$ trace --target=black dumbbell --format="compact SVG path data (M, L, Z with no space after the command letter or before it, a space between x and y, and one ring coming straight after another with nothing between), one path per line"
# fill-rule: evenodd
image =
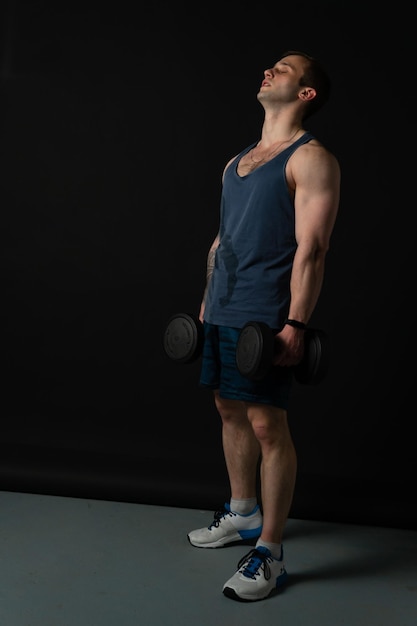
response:
M274 334L268 325L262 322L248 322L242 329L239 336L236 352L236 362L240 373L247 378L254 380L261 380L267 373L272 366L275 344ZM165 352L170 359L179 363L192 363L201 355L204 339L203 326L197 316L187 313L181 313L171 316L165 329L163 339L163 344ZM302 360L294 369L295 378L299 383L316 385L323 379L328 369L328 359L327 336L322 330L308 328L304 333L304 355Z
M164 350L169 358L179 363L190 363L196 360L201 354L204 340L203 326L198 317L192 314L185 313L181 313L172 316L169 320L164 332L163 341Z
M275 347L275 334L268 325L262 322L248 322L242 329L237 343L236 356L237 367L242 375L253 380L260 380L265 377L272 366ZM323 330L308 328L304 331L304 354L302 360L294 368L294 376L299 383L315 385L322 381L328 369L328 339L326 334Z

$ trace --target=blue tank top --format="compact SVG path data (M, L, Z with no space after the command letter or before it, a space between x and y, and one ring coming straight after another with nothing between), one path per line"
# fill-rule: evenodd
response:
M214 269L207 293L204 319L212 324L241 328L249 321L263 321L275 330L281 328L288 314L290 299L290 279L293 260L297 245L295 237L295 218L294 203L289 194L285 173L286 165L289 158L299 146L310 141L315 137L307 131L302 137L269 161L244 176L237 175L237 166L240 159L257 144L252 144L237 155L225 172L220 203L220 243L216 252Z

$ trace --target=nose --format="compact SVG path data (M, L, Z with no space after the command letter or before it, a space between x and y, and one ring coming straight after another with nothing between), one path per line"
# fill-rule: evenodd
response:
M272 77L274 75L273 70L274 69L270 68L265 70L264 69L264 74L265 78L270 77Z

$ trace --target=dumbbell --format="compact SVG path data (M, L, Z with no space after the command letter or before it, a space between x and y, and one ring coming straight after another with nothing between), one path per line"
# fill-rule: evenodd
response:
M195 314L181 313L171 316L165 329L163 339L163 344L165 352L170 359L179 363L191 363L197 359L201 354L204 341L203 325Z
M244 376L253 380L261 380L268 372L272 366L275 344L274 334L268 325L262 322L248 322L242 329L239 336L236 352L236 361L239 372ZM163 344L165 352L170 359L178 363L192 363L201 355L204 339L203 326L197 316L187 313L182 313L171 316L164 331ZM316 385L323 379L328 369L327 335L321 330L308 328L304 332L304 356L298 365L294 367L294 374L298 383Z
M236 350L236 361L239 372L244 376L252 380L262 380L273 366L273 360L275 348L275 334L268 325L262 322L251 321L247 323L240 332ZM294 368L294 376L298 383L315 385L322 381L328 369L328 339L326 333L319 329L307 328L304 332L304 353L302 359Z

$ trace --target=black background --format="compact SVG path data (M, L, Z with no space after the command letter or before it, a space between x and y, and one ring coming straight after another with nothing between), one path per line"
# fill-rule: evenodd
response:
M255 97L264 73L286 49L303 49L321 58L334 80L333 100L307 125L339 158L342 170L341 205L328 256L326 278L312 324L325 329L331 340L331 370L318 387L296 385L289 418L299 458L299 474L291 516L412 528L417 527L414 500L416 474L414 425L415 355L415 239L412 158L415 134L414 96L415 55L410 12L399 4L385 12L378 3L327 2L270 4L158 2L141 8L135 3L100 4L14 0L3 5L1 78L2 214L2 341L4 360L2 408L0 489L217 509L229 495L220 438L220 424L209 393L198 388L199 362L182 366L167 360L161 340L167 319L176 312L197 312L204 286L207 250L217 230L221 173L228 158L259 137L263 111Z

